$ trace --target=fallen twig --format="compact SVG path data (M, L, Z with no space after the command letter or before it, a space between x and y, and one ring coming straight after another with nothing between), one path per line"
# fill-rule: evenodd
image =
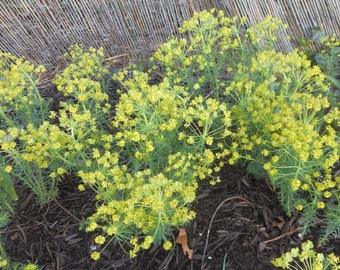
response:
M201 270L203 270L204 262L206 253L209 240L210 232L213 221L217 213L217 212L223 205L224 204L229 201L237 199L245 201L249 203L250 203L249 201L244 198L240 196L232 196L234 197L230 197L221 202L215 210L209 224L207 234L206 242L204 247L203 256L202 254Z
M298 227L290 231L286 232L285 233L274 238L266 240L261 243L265 244L276 241L285 237L286 236L288 236L300 231L304 228L302 227ZM327 219L325 218L323 219L322 219L312 224L312 225L316 225L325 221Z
M56 204L66 212L72 217L79 222L81 222L81 220L74 215L68 210L64 207L56 200L54 200Z

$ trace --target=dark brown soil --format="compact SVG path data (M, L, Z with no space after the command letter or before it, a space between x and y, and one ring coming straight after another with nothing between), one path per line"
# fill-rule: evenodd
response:
M38 206L32 193L22 186L17 187L20 198L16 207L16 211L7 227L2 232L3 243L10 258L16 262L35 261L47 270L123 270L127 269L140 270L170 270L223 269L223 263L228 270L239 269L275 269L270 263L271 259L277 257L292 247L298 246L302 240L310 239L317 243L321 221L302 239L299 237L300 227L300 218L297 214L290 217L285 216L277 199L276 194L264 180L255 180L241 170L233 167L226 167L223 172L223 181L219 185L210 186L208 182L202 181L197 196L197 200L193 206L197 213L197 218L185 227L188 236L190 248L194 251L192 261L184 255L180 245L176 244L173 251L164 251L160 246L154 246L150 250L140 253L137 258L131 260L120 245L110 244L102 255L102 259L96 262L89 259L90 249L94 246L93 241L95 234L89 234L79 230L85 218L94 211L95 203L94 194L89 191L80 193L77 189L77 180L70 177L65 179L60 185L59 199L46 206ZM333 252L340 254L340 238L331 240L317 250L328 253ZM174 244L178 233L174 230L173 235Z

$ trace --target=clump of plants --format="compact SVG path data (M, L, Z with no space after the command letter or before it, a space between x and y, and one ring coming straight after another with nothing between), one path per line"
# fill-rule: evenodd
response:
M264 51L251 58L252 63L248 66L239 68L236 72L241 79L233 82L226 88L226 94L232 96L232 117L236 122L237 129L234 134L234 142L239 146L236 150L241 162L258 178L263 178L266 174L274 187L278 189L279 196L286 212L290 215L294 209L303 211L306 222L304 232L319 214L327 216L327 225L335 229L340 225L338 218L339 184L337 178L333 177L332 169L339 159L339 139L337 130L339 125L339 109L329 102L330 91L328 86L325 82L325 77L318 66L311 66L309 61L296 51L285 55L271 51Z
M4 171L25 184L34 191L40 203L45 203L54 199L57 193L57 183L68 173L79 176L83 182L78 188L84 191L84 185L90 187L97 192L98 206L96 213L88 219L86 231L103 230L104 234L96 236L95 241L99 246L113 239L122 242L128 241L132 247L131 254L132 258L140 248L147 249L153 243L165 242L164 247L169 249L171 244L167 239L173 229L191 220L195 213L187 207L194 200L198 180L210 177L211 183L219 182L218 177L214 175L223 164L220 160L229 153L222 144L223 140L230 135L229 127L231 123L226 105L215 99L193 94L183 87L174 87L165 80L161 84L148 87L148 75L134 70L132 78L123 79L123 73L119 75L124 86L130 88L126 93L122 92L113 117L107 91L105 76L107 72L103 64L103 51L91 49L88 53L78 46L73 46L67 56L72 63L54 80L58 90L64 94L65 100L61 102L58 110L36 112L42 121L34 123L28 119L23 119L21 130L18 122L13 122L13 127L8 126L3 132L3 165ZM25 168L21 166L22 162L40 177L27 178ZM11 148L7 147L5 141L10 133L13 144ZM37 101L46 105L35 87ZM16 178L17 174L13 173L12 168L18 168L21 178ZM93 252L91 256L94 260L99 258L99 252ZM22 96L28 95L27 88L23 87ZM10 186L14 192L13 181L9 180ZM48 188L40 189L48 184Z
M246 19L228 18L222 13L214 10L194 14L192 19L183 23L180 37L172 37L159 48L149 60L150 70L144 71L132 66L114 75L113 79L120 83L119 98L117 102L110 100L103 50L91 48L87 52L82 46L72 46L67 56L71 64L60 74L55 77L54 83L64 97L57 108L53 108L40 96L37 85L41 67L35 68L26 61L2 53L0 90L1 98L0 142L1 146L0 191L5 196L0 205L11 210L9 201L17 199L12 181L21 181L34 191L40 204L56 198L58 182L68 173L81 179L80 190L91 188L97 193L96 211L84 224L86 231L96 233L97 248L90 256L95 260L100 259L100 252L113 240L130 245L130 256L134 258L141 249L148 249L153 244L163 244L164 249L171 249L170 237L173 230L187 223L196 216L190 205L195 199L199 181L207 179L212 184L220 183L219 172L225 163L242 165L258 179L267 177L278 193L288 216L294 211L301 211L305 219L303 234L319 218L325 218L323 241L339 227L339 193L340 179L332 171L339 158L339 99L329 87L328 81L332 74L326 74L297 50L286 54L275 51L276 33L286 26L279 20L269 17L262 22L245 30ZM155 73L159 79L152 82Z
M40 125L48 116L48 103L41 98L37 88L38 80L38 75L45 69L41 66L36 68L27 61L13 56L7 53L0 53L0 66L1 72L0 79L0 114L1 118L0 123L0 139L1 147L0 164L1 162L0 175L1 178L0 185L1 192L3 193L1 207L5 206L10 209L10 201L16 199L17 197L10 175L15 175L32 188L41 200L44 200L48 193L48 185L46 179L40 177L41 171L37 168L33 168L29 162L22 157L21 153L24 146L20 145L17 140L27 125L36 126ZM51 189L53 189L53 183L51 183Z
M305 242L301 244L301 249L297 248L293 248L288 252L284 253L281 257L272 260L272 264L277 267L284 269L288 269L315 270L339 269L340 265L340 258L332 253L326 257L321 253L317 253L314 249L314 244L309 239Z
M189 86L193 89L200 87L206 96L214 96L225 102L230 110L233 123L231 138L226 144L232 149L227 162L242 165L258 179L268 177L273 186L277 190L283 206L289 216L295 209L302 211L305 218L303 234L318 217L326 217L324 240L339 226L339 177L334 177L332 170L339 159L339 122L338 97L327 82L335 74L325 74L318 65L314 65L298 50L285 54L275 51L276 32L285 27L281 21L269 17L264 21L245 30L241 30L246 21L226 18L221 11L216 18L211 12L204 11L183 24L180 30L187 37L183 38L173 38L161 46L151 59L157 63L153 68L165 78L170 78L177 85ZM323 55L328 55L330 60L336 60L335 55L337 41L333 37L328 45L330 52L323 51Z
M85 52L80 46L73 46L68 56L73 62L63 71L62 75L57 75L55 80L59 91L63 93L67 101L61 102L57 111L50 107L49 101L42 98L37 87L39 75L44 69L41 67L35 68L25 60L4 54L2 78L0 88L2 100L0 113L2 117L0 124L0 133L2 170L4 174L4 191L14 199L16 198L12 181L6 180L9 173L14 177L22 182L36 194L39 203L44 204L54 199L57 194L57 184L64 174L84 165L82 161L92 145L86 141L98 133L97 129L105 120L105 113L109 113L110 105L106 102L109 96L102 91L104 76L107 72L104 66L104 58L101 50L90 49L90 52Z
M57 187L65 174L74 172L79 168L83 168L87 157L92 145L86 141L94 136L98 136L97 126L105 121L103 114L108 113L110 105L104 103L108 96L102 92L101 88L106 86L104 78L107 72L104 66L104 55L102 50L91 49L86 53L81 46L73 46L68 56L72 62L62 75L67 76L67 80L63 81L61 76L57 76L58 88L64 93L66 102L61 102L59 108L56 110L50 106L50 102L41 96L38 89L39 77L44 70L41 66L36 68L23 58L18 58L6 53L1 53L0 64L1 72L0 89L1 103L0 112L1 116L0 125L0 188L1 228L5 225L9 215L13 210L12 204L17 198L14 186L15 182L23 183L35 193L38 203L45 204L55 199L58 193ZM0 261L3 268L13 269L18 266L9 262L1 248ZM27 269L33 269L34 264L29 264ZM92 118L95 114L96 118Z
M327 79L338 89L337 96L339 96L340 86L340 41L335 34L330 37L325 35L321 37L319 41L323 47L323 48L320 52L316 52L313 57L315 61L321 68L326 75Z

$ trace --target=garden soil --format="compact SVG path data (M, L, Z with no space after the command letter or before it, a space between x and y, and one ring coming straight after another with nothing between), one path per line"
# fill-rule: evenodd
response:
M161 246L153 246L150 250L142 251L135 259L130 259L126 251L128 247L111 242L102 254L102 258L98 261L91 260L89 255L96 247L93 240L97 233L87 233L82 230L85 219L95 211L95 193L90 190L83 192L77 190L79 180L70 176L65 178L60 184L58 199L45 206L36 205L34 195L23 186L18 185L17 189L20 200L16 203L16 213L12 216L9 225L1 232L4 245L8 254L13 261L25 263L29 261L37 262L48 270L176 270L223 269L223 264L227 270L240 269L276 269L269 262L274 258L293 247L299 246L302 241L309 239L317 244L323 220L317 220L309 232L302 239L300 233L303 218L296 213L289 217L284 214L277 197L277 193L271 188L266 179L255 180L243 170L236 167L225 167L221 173L222 182L214 186L210 185L208 181L201 181L197 195L197 199L192 207L197 213L196 217L191 223L184 227L187 239L188 249L193 251L191 259L183 251L184 242L178 241L178 230L174 230L170 238L174 244L174 249L170 251L164 251ZM340 239L335 237L317 249L319 252L332 253L340 254Z

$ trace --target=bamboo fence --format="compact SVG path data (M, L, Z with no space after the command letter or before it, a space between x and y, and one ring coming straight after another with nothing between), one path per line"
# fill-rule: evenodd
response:
M312 30L317 28L326 33L340 35L340 0L334 0L0 0L0 50L24 57L36 64L42 64L52 73L66 65L63 55L71 44L80 43L87 47L103 47L108 57L115 57L124 63L147 57L162 43L171 35L175 35L183 20L189 19L194 12L214 8L224 10L227 16L246 16L250 25L260 22L268 15L279 18L289 25L288 29L282 32L278 46L280 50L286 52L291 50L297 45L296 41L301 37L310 37ZM285 38L289 34L292 38L289 42Z

